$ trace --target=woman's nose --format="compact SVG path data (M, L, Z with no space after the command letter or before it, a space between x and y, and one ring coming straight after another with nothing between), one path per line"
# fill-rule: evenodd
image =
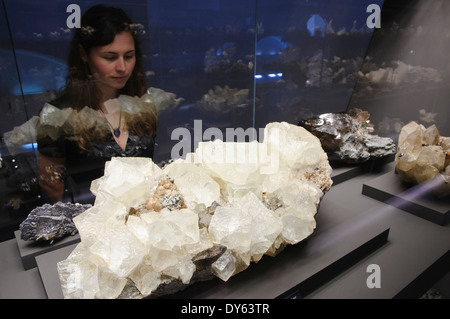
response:
M126 69L125 62L123 58L118 58L116 62L116 71L122 72L126 71Z

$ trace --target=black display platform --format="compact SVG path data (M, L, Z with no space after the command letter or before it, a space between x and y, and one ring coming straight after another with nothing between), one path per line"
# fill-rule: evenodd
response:
M220 299L295 299L305 298L309 294L337 276L347 269L385 244L388 238L389 229L379 232L372 228L355 236L351 236L339 242L330 242L331 237L335 237L336 232L323 233L304 242L288 247L276 257L264 256L257 264L251 264L249 268L235 275L225 282L217 278L203 282L199 282L175 294L162 297L176 299L201 299L205 298Z
M24 269L27 270L37 267L35 257L63 247L79 242L80 240L79 234L72 236L67 236L62 238L56 239L51 244L48 242L41 242L25 241L21 238L21 234L20 230L14 231L14 233L22 262Z
M338 161L334 161L330 162L332 169L331 178L333 182L333 185L337 185L359 175L370 172L371 173L380 171L384 165L395 160L393 154L385 157L370 160L362 163L354 164L346 164Z
M57 263L67 258L77 245L78 244L73 244L63 248L40 255L36 257L36 261L39 272L44 288L46 294L48 299L63 299L64 297L61 289L59 277L57 270Z
M331 177L334 186L337 185L363 173L363 169L359 166L353 165L355 166L337 166L332 168L332 172Z
M331 234L325 233L315 238L311 238L297 245L289 246L276 257L265 256L258 264L251 264L249 268L231 278L228 282L224 282L217 278L208 281L195 283L184 290L172 295L164 296L163 298L257 298L302 298L307 294L333 278L386 243L388 238L389 229L379 232L372 229L346 241L345 246L335 243L336 247L325 242L329 243ZM64 298L60 285L59 277L57 271L57 263L67 258L76 246L75 244L35 257L37 265L46 294L49 299L59 299ZM279 271L290 272L289 281L283 281L282 276L278 276L280 280L278 281L279 289L268 289L264 287Z
M439 225L446 225L450 220L450 197L442 198L438 198L429 191L430 187L426 184L416 185L412 186L403 182L394 170L363 184L362 193L365 195L425 219Z

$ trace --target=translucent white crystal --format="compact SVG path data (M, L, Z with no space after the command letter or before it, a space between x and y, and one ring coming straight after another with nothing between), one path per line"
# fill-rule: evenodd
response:
M247 195L247 193L251 192L252 193L260 200L261 200L262 190L261 185L254 183L248 183L250 184L241 185L231 184L227 184L226 188L226 192L227 200L230 202L236 201Z
M238 207L218 207L215 212L211 220L208 230L213 241L213 242L221 244L225 246L229 249L233 250L239 253L245 253L250 250L251 240L251 226L252 220L251 215L246 212L242 212Z
M156 290L161 283L161 274L155 271L152 267L147 265L143 263L138 267L131 273L130 278L135 284L143 296L147 296L151 294L152 291Z
M183 195L186 202L191 202L204 205L209 206L220 197L220 187L210 176L205 170L192 163L190 163L179 160L168 165L164 170L165 173L175 180L175 184Z
M58 263L57 267L62 288L65 293L65 298L88 299L98 298L101 299L110 299L117 298L122 291L126 283L127 279L118 277L104 269L98 267L96 263L91 260L89 251L81 242L74 250L67 259Z
M248 143L242 143L224 142L220 140L214 140L216 141L205 143L207 142L199 143L199 144L195 154L195 162L200 164L208 170L212 176L216 176L220 178L225 182L240 185L247 183L251 176L257 172L259 167L258 149L258 145L256 141Z
M96 264L89 260L89 251L84 247L83 243L80 243L69 256L68 258L58 263L57 267L63 292L65 298L84 299L94 299L99 289L97 275L98 277L98 267Z
M158 176L162 174L161 170L152 162L150 158L112 158L105 166L105 175L99 179L92 185L96 187L90 190L96 195L101 192L107 193L118 200L122 202L129 207L134 205L146 195L150 193L149 185L147 181L148 178ZM126 175L126 179L122 178Z
M111 201L106 201L101 204L98 203L73 219L73 221L79 233L81 239L84 244L89 247L90 246L101 239L106 227L110 224L107 224L108 220L113 220L124 221L127 214L127 209L122 203L110 200Z
M213 247L213 243L207 230L204 226L203 228L200 228L199 233L199 242L184 245L183 248L186 252L188 254L192 256L193 256L212 247Z
M192 260L185 258L178 260L177 264L174 265L170 267L167 267L163 272L163 274L172 277L176 279L180 279L184 284L188 284L193 274L196 269L196 267L192 261Z
M89 248L93 258L99 265L108 269L119 277L127 277L141 261L147 252L147 248L132 234L122 222L109 219L106 223L101 239L97 241L91 246Z
M148 224L149 241L151 246L155 247L162 250L166 250L170 251L176 247L181 247L185 245L197 243L200 241L198 221L198 215L188 209L184 209L176 211L170 211L165 209L158 213L158 217Z
M148 225L140 218L142 217L130 215L127 219L126 225L128 229L136 238L140 240L143 245L148 247L150 243L150 239Z
M212 240L217 243L225 246L229 249L234 251L238 254L246 255L258 262L261 257L272 245L277 236L279 235L282 229L282 224L270 210L266 208L262 202L251 191L243 197L233 202L231 207L218 207L210 222L209 229Z
M230 250L228 250L218 258L212 265L212 272L218 277L224 281L227 281L236 271L236 260L234 256L232 254Z
M274 211L280 218L283 225L281 235L286 242L290 244L296 244L310 235L314 230L316 225L314 217L317 211L318 199L318 195L310 191L313 189L295 183L291 183L280 189L276 194L285 205Z
M298 168L304 166L310 166L317 165L323 155L323 151L319 139L300 126L291 125L285 122L279 123L270 123L265 127L264 134L264 141L268 146L270 151L280 154L280 161L292 168Z
M120 277L108 271L103 268L99 268L98 275L98 282L99 290L95 297L99 299L113 299L118 297L127 283L127 279L123 277Z
M95 205L73 219L82 240L70 257L57 265L65 298L117 298L127 283L132 282L143 296L148 296L160 286L177 280L184 284L189 284L198 266L193 263L193 258L198 254L221 253L220 246L226 246L225 252L217 258L210 268L213 274L225 281L235 274L247 268L251 262L258 262L264 254L275 256L287 244L294 244L308 237L316 226L314 217L323 194L331 187L331 168L318 139L304 129L287 123L272 123L266 127L264 142L237 143L217 141L200 144L195 153L187 155L185 160L178 160L168 165L162 170L149 159L137 158L112 158L105 166L104 176L92 182L91 189L96 196ZM167 194L161 188L176 194L185 205L156 207L148 204L155 196L164 199Z

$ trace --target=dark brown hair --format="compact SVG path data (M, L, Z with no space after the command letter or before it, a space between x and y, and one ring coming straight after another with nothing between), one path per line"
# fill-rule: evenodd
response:
M124 87L118 91L119 95L140 96L145 94L147 88L143 71L143 58L135 26L130 18L122 9L100 5L96 5L87 10L81 18L81 27L76 29L75 34L71 42L67 63L69 70L66 80L66 84L62 91L56 99L50 103L61 108L70 107L78 111L87 106L95 110L100 109L101 93L97 87L87 64L81 58L79 48L80 44L88 55L93 47L103 46L112 43L116 35L123 32L130 32L134 39L136 63L131 75ZM131 134L140 135L148 134L155 135L157 117L156 110L131 115L127 114L124 116ZM83 127L83 123L79 123L74 130L80 147L88 150L90 141L104 139L109 132L104 130L105 125L97 125L96 129Z

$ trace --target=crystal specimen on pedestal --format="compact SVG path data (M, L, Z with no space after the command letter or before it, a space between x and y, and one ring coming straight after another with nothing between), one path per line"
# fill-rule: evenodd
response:
M70 235L75 235L78 231L73 222L73 218L90 208L93 205L87 204L84 205L80 204L65 203L59 202L53 205L45 204L32 210L25 220L20 224L19 228L21 232L21 239L28 241L50 241Z
M340 113L326 113L306 119L300 121L299 125L303 126L320 139L325 151L328 152L331 160L335 159L347 163L358 163L365 162L371 159L384 157L395 154L395 145L392 139L372 134L374 130L373 125L369 123L369 113L356 108L349 110L348 114Z
M449 155L450 143L450 137L440 137L437 127L433 125L427 128L413 121L403 127L399 135L398 148L395 160L397 172L401 179L408 183L417 184L428 182L433 180L433 190L439 197L450 196L450 172L449 165L450 159Z
M283 122L267 124L263 142L235 143L217 141L200 143L195 153L188 154L184 160L179 159L160 169L148 158L113 158L106 166L104 176L92 183L91 189L96 196L95 206L73 219L81 237L81 243L68 258L57 265L65 298L134 298L153 297L175 292L197 281L210 279L215 276L225 280L249 267L252 262L258 262L264 255L275 256L289 244L296 244L312 234L316 226L315 217L320 200L331 185L331 167L318 139L303 128Z

